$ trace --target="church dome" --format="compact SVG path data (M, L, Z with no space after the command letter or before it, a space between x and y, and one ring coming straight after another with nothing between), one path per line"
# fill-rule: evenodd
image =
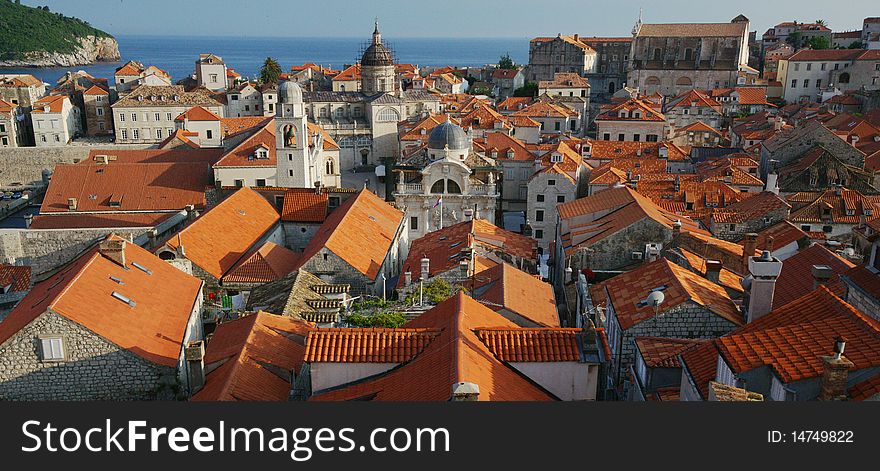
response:
M283 81L279 87L278 93L279 99L282 103L295 104L303 103L303 94L301 86L293 81Z
M378 25L378 21L376 21L372 44L365 50L361 59L361 66L394 66L394 61L391 51L381 42L381 36Z
M469 140L467 135L461 127L447 120L447 121L437 126L432 130L428 140L428 149L443 150L447 145L450 150L460 150L469 148Z

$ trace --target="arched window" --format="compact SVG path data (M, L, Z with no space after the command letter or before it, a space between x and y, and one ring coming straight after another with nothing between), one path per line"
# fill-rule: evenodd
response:
M838 82L841 83L849 83L850 81L850 74L847 72L843 72L845 73L840 74Z
M662 83L661 82L659 78L655 76L651 76L646 78L645 83L646 86L658 86Z
M690 87L693 85L691 80L689 77L681 76L683 77L679 77L676 81L676 85L680 87Z
M378 113L377 117L377 121L382 122L396 122L400 121L400 118L398 112L392 108L384 108Z
M328 159L326 163L326 175L334 175L335 173L335 169L334 162L332 159Z
M461 189L460 187L455 181L451 180L446 180L447 184L447 191L445 192L452 194L461 194Z
M431 193L444 193L444 181L445 180L442 179L438 180L432 185L431 189Z
M615 84L613 81L609 83L608 89L608 93L611 94L615 93Z

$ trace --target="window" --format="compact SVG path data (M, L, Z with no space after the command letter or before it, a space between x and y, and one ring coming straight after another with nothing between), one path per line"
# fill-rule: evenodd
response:
M559 131L560 129L560 121L559 123L558 121L554 123L554 129L555 131Z
M624 141L625 139L625 134L623 133L619 133L618 136L618 141Z
M536 201L539 202L544 202L545 200L545 195L543 194L540 194L536 195Z
M63 336L46 336L40 338L41 353L42 361L47 362L58 362L63 361L66 359Z
M47 142L46 136L45 135L41 135L41 142Z
M120 132L122 141L123 140L127 140L128 139L128 135L127 130L123 129Z
M800 226L801 230L805 232L810 232L811 230L811 226L806 224Z
M98 95L97 97L96 95L96 102L101 103L99 102L103 102L103 96Z
M797 81L796 79L792 79L790 88L797 88Z
M544 236L543 231L544 230L539 229L537 230L535 230L534 234L536 239L543 239Z
M239 100L239 96L237 95L231 95L230 97L232 101L237 101Z
M256 186L260 187L264 187L268 185L266 185L266 180L264 179L256 179Z
M553 163L559 163L563 161L563 156L560 154L555 153L551 155L550 161Z
M418 230L418 217L414 216L410 218L410 230L414 230L412 231Z
M548 185L551 186L555 186L556 182L556 180L554 179L549 179L548 181Z
M163 137L163 130L161 129L156 129L156 138L161 140Z
M544 211L542 210L536 210L535 215L535 221L538 222L543 222L544 218Z
M135 140L139 139L139 130L137 129L133 129L132 132L132 136Z
M294 175L294 173L293 169L289 169L288 171L289 177L293 177Z
M169 112L167 113L166 114L166 120L168 121L172 121L172 114L173 113Z
M633 141L635 142L639 142L640 140L640 134L634 134L633 137Z
M807 63L806 66L806 70L809 71L811 70L812 63Z
M377 116L377 121L382 122L395 122L400 121L398 112L392 108L388 108L386 107L379 112Z
M825 225L822 230L826 233L830 233L833 231L833 227L829 225Z
M102 121L103 122L99 122L98 125L100 131L105 131L106 129L105 123Z
M96 111L96 115L99 116L103 116L104 114L104 109L102 108L97 108Z
M216 83L218 80L218 74L210 74L210 81Z
M242 179L235 179L234 182L235 187L239 187L239 188L244 186L244 180Z
M154 114L155 121L157 122L161 120L161 113L158 113L158 112Z
M0 132L6 132L6 129L5 124L0 123Z
M729 231L734 232L736 231L736 224L730 224L729 227Z
M822 80L821 79L817 79L816 82L816 88L821 88L821 84Z
M799 63L795 63L794 65L794 69L795 71L799 71L800 65Z
M610 141L610 133L604 133L603 136L603 140L606 141Z
M565 196L563 195L557 195L557 203L564 203L565 201Z
M649 142L658 142L658 135L654 134L649 134L647 135L646 136L646 141Z
M804 79L803 82L803 88L808 88L809 86L809 79Z
M55 134L54 137L54 141L56 142L60 142L60 136L57 134Z
M125 115L124 113L121 113L119 114L120 122L125 122Z
M826 63L822 63L820 67L821 70L824 71L826 70L826 65L827 65Z
M136 113L132 113L131 116L131 121L136 122L137 120L137 115Z
M210 140L211 138L212 140L213 136L212 130L208 129L207 131L206 129L206 138Z

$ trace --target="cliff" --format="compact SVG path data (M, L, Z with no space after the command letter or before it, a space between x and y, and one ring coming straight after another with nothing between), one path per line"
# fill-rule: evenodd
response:
M0 0L0 67L51 66L64 66L85 65L100 61L116 61L120 59L120 55L117 41L109 34L93 27L85 21L49 11L47 7L32 8L9 0Z

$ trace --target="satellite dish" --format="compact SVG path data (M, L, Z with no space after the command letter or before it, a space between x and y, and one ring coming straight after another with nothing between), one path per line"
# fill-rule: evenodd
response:
M665 294L661 291L652 291L648 296L646 300L646 304L653 307L657 307L662 304L665 299Z

